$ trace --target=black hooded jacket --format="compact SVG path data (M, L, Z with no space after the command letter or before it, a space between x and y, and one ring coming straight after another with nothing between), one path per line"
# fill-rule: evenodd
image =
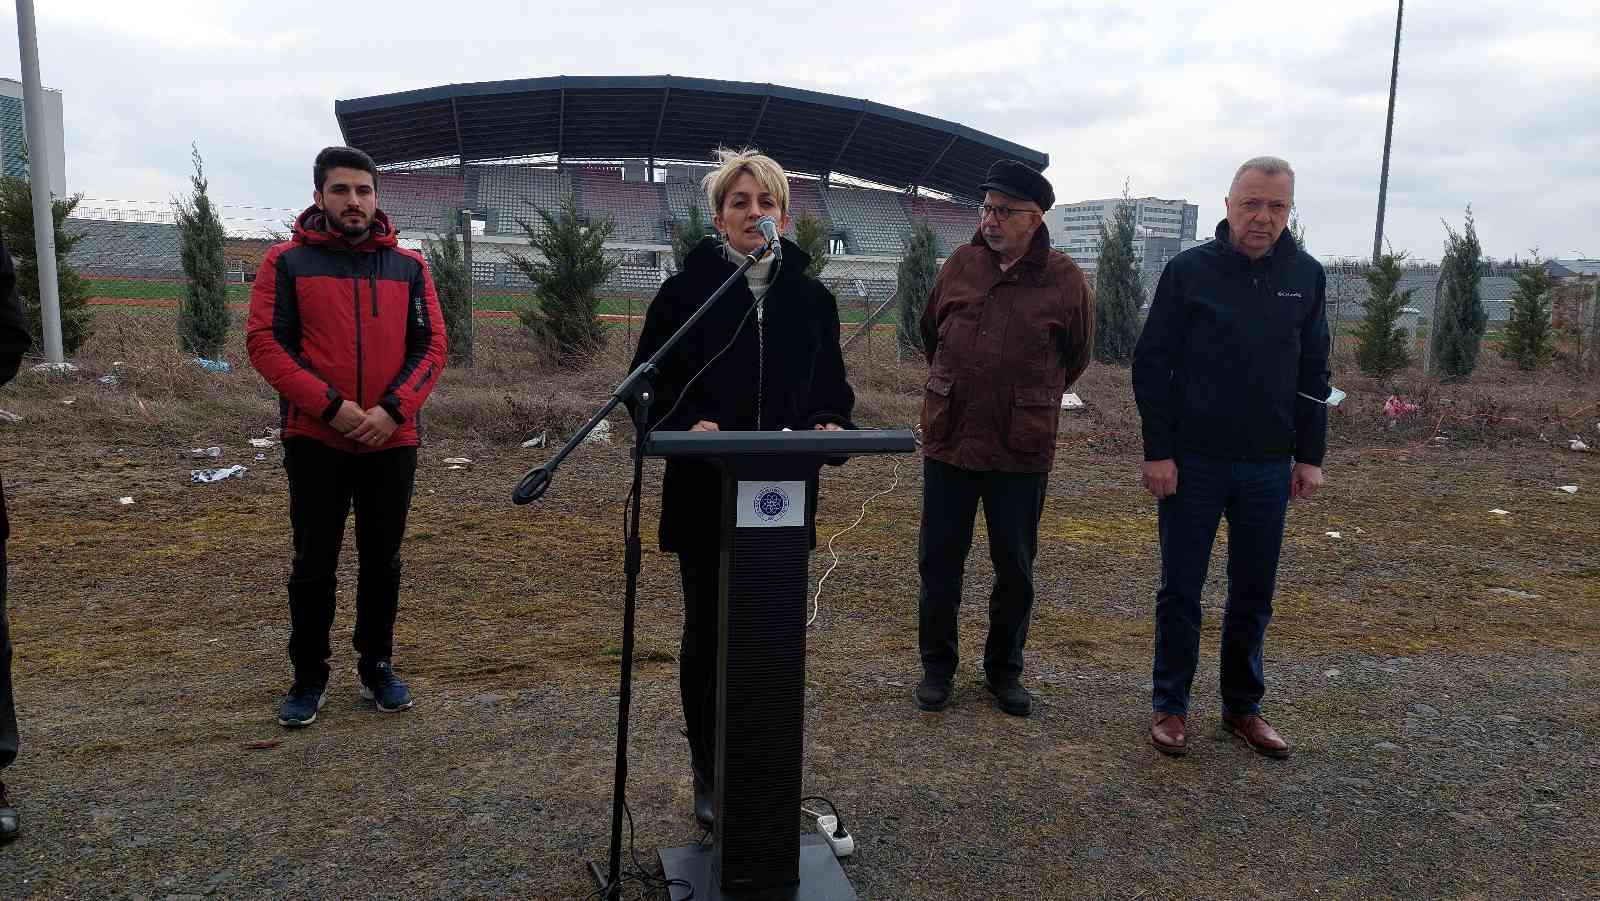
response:
M0 385L7 383L16 375L23 357L32 342L26 316L16 292L16 275L12 259L5 245L3 236L0 236Z
M1329 331L1325 315L1326 278L1322 265L1300 248L1286 229L1268 255L1253 261L1233 246L1226 219L1217 226L1216 239L1178 254L1165 266L1134 354L1131 377L1141 418L1145 461L1171 459L1180 450L1233 461L1290 458L1320 467L1326 448L1326 406L1314 400L1329 396Z
M804 273L811 259L788 239L782 241L783 256L764 299L759 323L753 294L743 278L732 287L662 361L651 409L651 425L663 430L686 430L701 420L716 422L720 430L809 430L819 424L835 423L850 429L854 394L847 381L840 348L840 326L834 297L822 283ZM648 308L633 362L635 368L654 354L737 267L724 256L720 241L707 237L686 256L682 271L667 279ZM685 552L713 543L720 528L720 473L710 464L669 461L665 470L659 539L662 551ZM689 386L689 381L726 347L726 351ZM814 511L815 483L813 479L808 508Z

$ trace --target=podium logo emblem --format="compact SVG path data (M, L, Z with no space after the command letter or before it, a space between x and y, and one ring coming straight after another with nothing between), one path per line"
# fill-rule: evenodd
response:
M766 522L775 522L781 519L791 506L791 502L786 492L779 486L774 485L761 489L756 495L754 501L754 512L759 519Z

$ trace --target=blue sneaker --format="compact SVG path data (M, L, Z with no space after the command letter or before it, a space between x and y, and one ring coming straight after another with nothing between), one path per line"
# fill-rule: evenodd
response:
M325 684L304 683L297 680L281 703L278 721L280 725L292 728L299 728L309 725L315 721L318 712L325 703Z
M394 673L391 662L387 659L379 659L365 667L358 667L358 674L361 682L360 693L361 698L374 701L378 710L385 712L396 712L411 708L413 701L409 688Z

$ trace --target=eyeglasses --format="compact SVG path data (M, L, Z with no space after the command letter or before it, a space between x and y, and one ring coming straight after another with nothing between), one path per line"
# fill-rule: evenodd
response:
M980 207L981 217L992 216L998 222L1006 222L1012 215L1020 213L1042 213L1042 210L1036 209L1016 208L1008 206L996 206L984 204Z

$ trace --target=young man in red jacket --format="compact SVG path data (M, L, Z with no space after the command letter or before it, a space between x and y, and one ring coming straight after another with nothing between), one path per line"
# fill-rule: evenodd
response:
M446 363L447 339L440 306L422 254L398 246L395 229L377 204L378 175L372 159L357 149L330 146L319 153L314 164L314 204L296 219L292 240L273 246L263 260L252 290L246 342L252 364L279 393L295 555L288 585L291 625L289 648L295 681L280 706L279 723L290 728L310 725L323 705L331 652L329 637L335 611L336 569L347 516L353 504L359 561L354 639L362 696L387 713L411 707L410 689L394 674L391 659L401 571L399 552L412 495L418 444L417 416Z

